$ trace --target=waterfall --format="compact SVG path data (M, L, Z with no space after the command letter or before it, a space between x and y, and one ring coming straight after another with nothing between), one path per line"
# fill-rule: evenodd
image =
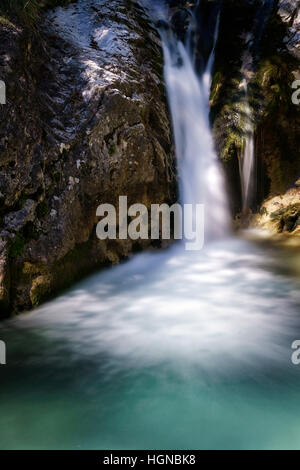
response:
M248 215L255 200L255 156L254 133L253 113L249 104L248 87L248 83L254 70L254 59L259 53L259 47L262 37L266 20L270 14L274 4L274 0L262 0L257 12L251 32L247 37L248 46L243 59L242 72L244 76L242 85L245 95L245 105L244 109L245 117L244 129L245 137L245 141L242 155L239 161L242 196L242 212L244 216Z
M165 62L164 73L173 126L180 183L180 198L182 204L204 204L205 216L205 234L206 240L222 236L229 231L229 213L223 175L214 146L209 120L209 102L211 83L211 75L214 57L214 51L218 30L218 22L217 20L214 41L208 61L203 72L198 77L194 63L194 53L189 34L185 44L179 40L170 28L164 28L161 32Z
M245 141L243 155L240 161L240 166L241 184L242 194L243 212L245 215L251 207L252 197L253 197L255 169L255 159L254 136L254 131L252 119L252 114L251 109L249 104L247 80L245 78L243 82L243 87L245 91Z
M1 379L0 397L1 407L0 441L2 450L41 449L95 450L99 464L124 464L133 469L138 462L135 449L161 449L161 456L148 452L147 462L157 464L171 463L172 455L166 459L164 449L186 449L186 457L174 457L173 463L195 464L192 449L205 449L300 449L299 408L300 377L299 372L300 304L299 261L297 249L282 249L274 243L256 243L237 237L221 237L196 254L175 244L164 250L149 250L135 255L124 263L100 270L30 313L15 316L1 325L1 337L7 346L7 365L0 365ZM201 24L198 15L195 46L179 40L166 22L161 26L165 63L165 77L172 119L179 167L181 203L205 202L208 237L226 234L229 220L222 173L214 147L209 122L209 100L214 49L218 31L217 16L209 7L217 2L206 0L210 22L201 8ZM94 49L90 39L98 37L98 14L105 27L104 43L109 49L104 59L122 72L122 62L115 61L114 53L124 42L115 41L106 18L106 11L123 6L118 12L128 23L135 19L125 9L127 2L112 2L109 6L106 0L82 0L64 9L55 10L49 17L53 22L57 12L55 32L62 41L70 42L88 74L87 96L103 83L102 63L106 49ZM110 242L93 245L93 252L84 244L72 255L84 267L84 256L96 256L99 261L116 252L125 254L132 242ZM26 262L20 280L36 272L31 294L43 293L41 278L49 279L41 267ZM251 108L249 104L250 86L245 80L240 94L248 106L246 155L251 156ZM101 104L113 90L108 81L96 102ZM130 41L140 38L120 25L120 34ZM71 264L65 259L61 262L65 267L64 278L72 277ZM168 20L168 13L162 1L146 0L156 4ZM13 294L24 296L25 284L18 288L13 282ZM4 362L4 345L0 342L0 363ZM251 180L249 166L244 166L245 179ZM94 125L104 125L99 114ZM133 449L119 454L113 449ZM72 65L71 80L78 68ZM131 85L126 90L126 96L134 91ZM24 424L30 420L30 426L24 433ZM185 38L192 37L185 28ZM94 112L94 106L89 106L89 113Z

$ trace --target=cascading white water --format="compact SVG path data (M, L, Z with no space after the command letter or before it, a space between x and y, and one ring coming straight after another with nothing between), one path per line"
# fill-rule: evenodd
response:
M248 47L244 55L242 70L244 74L244 79L242 84L245 95L245 105L244 109L245 117L244 129L245 137L245 142L242 156L239 163L240 167L240 173L242 196L242 204L243 214L247 215L255 198L255 153L254 134L253 113L249 104L248 87L249 76L253 71L253 66L254 58L261 40L264 28L266 18L270 15L274 2L273 0L262 0L260 7L258 8L252 31L247 37Z
M1 337L9 347L8 365L1 369L0 401L3 405L1 409L0 440L2 449L156 449L248 449L299 448L299 369L291 361L291 344L300 334L299 311L300 307L299 282L285 276L288 266L287 254L266 245L262 247L232 237L211 243L196 255L175 245L168 250L138 254L127 262L109 269L104 269L33 312L15 317L2 328ZM226 231L226 206L222 178L212 141L208 120L211 59L206 71L198 81L187 49L172 36L164 40L166 65L165 72L174 126L181 179L181 201L207 201L207 219L212 223L220 216L213 230ZM66 8L66 16L59 9L57 32L79 44L89 80L88 92L92 92L102 63L102 55L87 45L94 36L94 4L103 6L106 0L83 0ZM290 256L292 266L298 266L294 251ZM24 422L30 423L24 434Z
M245 92L245 126L244 128L246 137L245 138L245 142L243 154L242 158L240 160L240 167L241 183L242 193L243 210L244 214L250 208L251 204L251 199L253 194L255 162L254 134L252 119L252 114L248 99L247 82L244 78L243 85Z
M206 240L225 235L229 230L229 214L224 181L221 168L215 150L209 122L209 101L211 82L211 73L214 55L214 47L208 61L206 69L199 79L194 67L193 53L190 49L189 44L185 45L170 31L162 32L163 47L165 62L165 79L171 112L180 180L180 195L182 204L205 204L205 230ZM216 41L217 36L217 25L215 39Z

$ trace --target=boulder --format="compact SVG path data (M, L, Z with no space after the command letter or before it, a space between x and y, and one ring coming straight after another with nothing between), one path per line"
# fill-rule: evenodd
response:
M117 204L119 195L128 195L128 203L172 203L176 201L176 171L169 115L163 80L162 50L159 37L142 7L138 3L119 0L87 2L78 0L65 7L59 7L43 16L34 29L20 23L0 24L0 59L2 67L2 78L7 86L7 104L2 106L3 117L0 126L0 233L7 250L1 259L1 286L7 286L9 272L10 288L3 287L3 297L11 312L29 308L93 270L128 257L134 250L147 247L150 242L133 242L129 240L101 241L96 238L96 209L100 203Z

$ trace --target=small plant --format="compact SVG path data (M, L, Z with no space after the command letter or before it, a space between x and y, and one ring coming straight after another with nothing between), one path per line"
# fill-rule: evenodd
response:
M8 17L8 18L14 15L18 16L23 17L32 22L36 17L40 8L40 3L36 0L2 0L1 3L0 10L4 17L4 18Z
M36 0L1 0L0 7L0 23L9 24L9 20L13 17L18 17L22 19L28 23L34 23L39 16L42 11L46 9L54 8L60 5L71 3L72 0L44 0L40 1Z

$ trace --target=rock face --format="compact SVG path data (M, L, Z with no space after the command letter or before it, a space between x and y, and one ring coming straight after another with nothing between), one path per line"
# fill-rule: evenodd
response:
M278 4L279 9L278 12L283 21L288 27L288 33L285 39L285 41L290 51L300 59L300 8L298 0L280 0Z
M299 72L299 9L298 2L290 1L275 1L264 2L246 0L240 1L230 0L224 4L221 18L219 39L216 52L216 62L212 93L212 120L217 146L227 172L231 195L233 214L241 212L241 191L239 169L246 139L245 122L245 93L242 81L247 81L249 99L253 120L256 167L255 172L255 197L251 208L253 213L260 212L264 200L282 194L293 185L300 175L299 136L300 121L299 106L295 106L292 101L292 85Z
M263 204L258 213L253 216L252 225L267 230L277 241L287 244L299 247L300 245L300 181L297 181L294 187L290 188L285 194L268 198Z
M79 0L65 8L60 7L46 15L35 32L31 32L21 25L0 25L0 40L1 80L5 81L7 88L7 104L1 106L0 143L0 315L33 307L59 289L64 287L80 276L108 263L117 262L148 242L136 243L129 240L101 241L96 238L96 207L103 202L117 205L119 196L128 195L128 204L139 202L149 206L153 203L172 202L176 201L176 175L168 113L162 78L162 58L159 39L140 5L132 1L120 0Z
M277 6L278 18L282 23L282 29L284 33L283 44L280 57L282 61L273 71L274 79L279 85L273 86L278 102L281 93L281 103L267 114L258 129L257 142L257 148L258 158L265 162L270 184L268 193L260 208L251 221L252 226L265 229L277 239L291 245L300 246L300 163L299 146L300 142L299 133L300 124L299 111L299 104L292 102L293 81L300 78L299 72L300 58L300 9L299 2L292 0L280 0ZM282 82L283 78L286 82L285 88Z
M300 173L299 136L300 123L299 106L292 101L293 90L292 86L295 79L299 79L300 51L300 14L299 3L292 0L279 0L277 7L277 20L281 27L281 34L282 44L278 52L278 63L273 63L271 69L267 63L265 69L266 78L264 85L269 86L273 96L269 92L265 92L266 100L266 111L257 129L256 145L257 149L257 157L265 166L267 178L267 192L261 192L262 201L258 211L251 222L253 226L265 229L289 243L299 245L300 241L299 218L300 199L299 180ZM269 27L271 33L272 24Z

